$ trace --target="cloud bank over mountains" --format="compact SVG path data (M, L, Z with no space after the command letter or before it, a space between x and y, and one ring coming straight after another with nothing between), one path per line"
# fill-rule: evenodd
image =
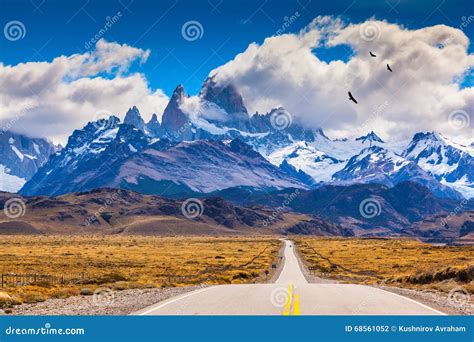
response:
M357 136L372 130L387 139L410 135L418 131L439 131L464 143L474 141L474 86L460 86L474 65L474 55L468 53L469 39L461 29L440 25L413 30L383 21L372 19L356 24L347 24L337 18L319 17L299 32L269 37L262 44L252 43L232 60L212 71L209 75L216 75L216 82L233 82L242 94L250 113L264 113L277 106L284 106L295 119L313 127L322 127L333 137ZM49 138L63 143L73 129L82 127L85 123L113 113L122 118L129 107L136 104L147 120L154 112L160 117L169 99L161 89L151 89L145 74L129 72L132 65L146 62L151 51L100 40L92 52L58 57L50 62L28 62L12 66L0 64L0 126L22 133ZM316 50L332 48L345 45L350 54L343 60L324 61L318 58ZM357 105L347 100L349 89L358 101ZM188 109L201 105L191 101ZM391 65L393 74L386 69L386 63ZM375 58L369 56L369 50L377 54Z
M265 112L269 108L282 105L295 117L315 127L321 126L331 135L339 137L359 135L373 129L384 137L394 137L402 133L431 130L444 132L468 142L474 141L474 90L473 86L461 88L460 83L474 65L474 55L468 53L469 40L461 30L443 25L411 30L383 21L371 20L358 24L344 24L341 20L328 17L318 17L307 27L297 34L286 34L267 38L261 45L253 43L233 60L211 72L222 82L233 82L240 89L250 112ZM340 45L349 45L353 51L347 61L335 60L328 62L322 61L312 51L317 48L331 48ZM359 101L358 105L349 102L347 98L348 89ZM390 64L394 72L387 72L386 64ZM377 58L369 57L369 51L375 52Z

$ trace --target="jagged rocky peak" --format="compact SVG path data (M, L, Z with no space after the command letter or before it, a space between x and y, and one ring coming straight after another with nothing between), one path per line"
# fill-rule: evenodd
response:
M207 78L203 85L200 93L200 97L208 101L216 104L223 109L229 114L240 113L244 113L248 116L248 112L244 104L243 98L235 86L235 85L230 82L218 82L216 79L216 75Z
M376 142L380 143L384 143L384 141L373 131L372 131L366 135L355 139L356 141L360 141L363 143L369 142L370 143Z
M146 128L149 134L153 137L157 138L161 136L162 134L162 128L160 122L159 122L156 114L153 114L151 118L147 124L146 123Z
M143 131L145 127L145 123L137 107L133 105L127 112L124 121L125 124L128 124L133 126Z
M440 139L440 137L438 133L434 132L421 132L415 134L412 140L414 142L424 140L428 140L439 141Z
M76 129L69 137L65 149L73 149L84 146L84 144L91 142L101 135L107 135L107 131L113 130L117 128L120 123L120 119L112 114L109 118L105 119L100 119L96 121L92 122L88 122L82 129Z
M181 84L179 84L175 89L170 100L170 104L171 103L181 104L184 98L188 96L187 95L185 92L184 86Z
M154 113L147 124L148 125L156 125L156 124L160 125L159 121L158 120L157 115L158 114Z
M174 139L178 139L183 138L183 135L190 129L189 124L189 118L187 114L182 111L180 107L183 102L184 98L187 97L183 86L181 84L176 87L168 104L163 113L162 121L161 125L163 130L168 134L168 136Z

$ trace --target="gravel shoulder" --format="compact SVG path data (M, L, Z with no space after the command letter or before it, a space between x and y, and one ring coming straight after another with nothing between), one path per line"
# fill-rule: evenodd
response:
M205 287L206 286L190 286L188 287L160 288L144 289L132 289L120 291L104 291L95 296L75 296L64 299L49 299L44 302L32 304L24 304L13 307L10 315L127 315L163 300ZM0 314L3 314L0 309Z
M474 305L469 303L461 302L460 303L449 299L447 295L439 292L431 291L423 291L406 288L383 286L373 286L381 289L398 294L417 301L421 303L429 306L448 315L474 315Z

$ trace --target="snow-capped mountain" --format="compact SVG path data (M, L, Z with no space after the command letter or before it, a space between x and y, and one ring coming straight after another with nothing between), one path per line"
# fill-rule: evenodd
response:
M0 191L17 192L37 171L48 159L50 155L55 152L55 147L49 142L44 139L27 137L27 136L6 131L0 131Z
M451 187L462 193L466 197L474 197L474 147L461 145L450 140L438 133L431 132L427 133L417 133L413 138L410 144L402 153L404 157L415 162L423 169L435 177L438 181Z
M352 157L347 163L344 168L333 175L333 180L343 183L374 183L386 185L392 187L404 181L410 180L426 186L435 196L457 199L463 198L459 193L448 187L443 185L413 162L398 155L393 152L379 146L371 146L362 150L358 155Z
M279 149L268 155L268 159L273 163L278 165L285 161L293 165L296 169L301 170L313 177L315 181L322 182L329 182L333 181L333 175L344 168L351 157L359 154L361 150L371 146L385 146L385 143L373 132L352 141L347 139L341 140L331 140L320 130L316 130L311 141L303 140L299 140Z
M277 150L268 156L269 161L276 165L281 165L283 162L293 166L296 170L300 170L312 177L314 182L330 182L333 174L341 169L346 165L345 161L334 158L321 151L306 141L299 141Z
M100 187L119 187L138 191L144 193L167 194L179 192L210 192L232 187L244 186L259 189L307 188L306 184L290 173L273 165L247 145L238 139L225 143L217 140L173 141L166 139L154 139L141 130L131 125L119 123L119 118L112 117L108 120L101 120L88 124L81 130L76 130L70 138L67 145L62 151L55 154L21 190L23 195L54 195L89 190Z
M379 137L372 131L366 135L355 139L356 141L360 141L364 144L369 143L367 144L372 145L372 143L384 143L384 141Z
M237 186L270 188L319 186L323 183L377 183L393 186L405 180L411 180L426 186L439 197L459 198L458 190L466 197L474 197L473 147L458 145L434 133L419 133L409 142L386 142L373 132L355 139L332 140L320 129L308 129L283 107L274 108L267 113L250 115L237 88L231 84L220 84L213 78L207 78L198 96L188 96L182 85L177 85L159 123L157 114L146 124L136 106L128 110L122 125L116 117L91 123L72 134L66 147L54 156L22 190L23 194L55 194L107 186L120 186L146 192L160 193L165 187L197 192L207 192ZM70 173L67 184L62 183Z

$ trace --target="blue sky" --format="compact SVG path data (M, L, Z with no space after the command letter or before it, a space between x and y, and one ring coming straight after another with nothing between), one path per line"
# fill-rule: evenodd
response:
M384 139L400 139L421 131L438 131L464 143L471 143L474 135L474 43L474 6L472 0L384 0L380 1L350 0L345 1L285 0L104 0L0 0L0 23L3 30L0 41L0 123L19 132L64 142L73 130L82 127L88 122L113 114L123 119L129 107L136 105L146 121L155 113L160 118L176 85L183 84L189 95L196 95L210 72L217 70L217 81L233 83L240 92L250 115L269 112L273 107L284 106L295 119L312 128L322 127L331 138L359 136L373 129ZM182 105L184 110L195 112L201 100L193 96ZM356 107L346 99L349 89L360 101ZM377 58L368 57L369 50L376 52ZM183 30L190 25L199 32ZM395 71L387 74L386 63ZM94 38L101 39L96 46Z
M190 94L198 92L203 81L211 70L234 58L236 54L245 50L251 42L261 43L266 37L274 35L285 21L285 17L291 17L296 11L300 15L287 31L297 32L318 15L340 16L349 22L357 23L372 17L400 24L411 29L439 24L458 27L464 16L474 14L473 1L414 1L398 0L376 1L330 1L302 0L294 1L272 0L225 0L188 0L166 0L154 1L132 0L89 1L85 0L1 0L0 16L2 27L11 20L18 20L24 23L27 32L25 38L19 41L1 40L1 60L6 66L29 61L49 61L60 55L68 55L84 52L86 43L106 24L106 17L116 15L120 10L122 17L102 36L107 40L151 50L151 55L144 65L135 64L131 70L145 73L152 89L162 88L168 96L178 83L183 83ZM180 32L183 24L191 20L197 20L203 27L203 37L194 41L186 41ZM349 48L338 47L327 50L317 50L318 57L323 60L347 59ZM474 32L474 25L470 25L464 32L472 40ZM464 84L472 83L472 79L467 79ZM472 43L469 49L473 51Z

